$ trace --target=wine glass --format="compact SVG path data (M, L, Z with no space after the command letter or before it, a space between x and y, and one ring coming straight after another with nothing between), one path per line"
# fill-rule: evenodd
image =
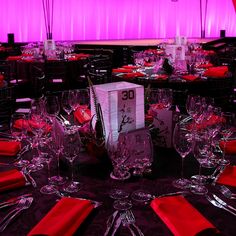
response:
M44 101L45 109L46 114L47 114L51 121L52 121L52 118L58 116L59 112L60 112L60 108L58 96L54 95L49 95L47 96L46 96Z
M175 149L179 154L181 157L181 164L182 162L181 169L181 178L174 181L173 182L173 186L177 187L178 188L185 189L189 187L191 182L187 179L184 178L184 169L183 164L184 166L184 160L187 155L191 152L192 146L192 136L189 130L186 126L186 124L179 122L180 123L176 123L174 130L173 137L173 144Z
M193 154L195 158L199 163L199 173L193 180L193 185L191 185L191 192L192 192L199 195L205 195L208 191L208 190L204 185L205 180L206 180L205 176L202 175L201 172L203 164L207 163L208 161L208 154L207 156L209 146L207 144L207 140L208 138L206 130L199 132L198 133L195 137L194 141L193 142Z
M64 91L62 92L61 103L62 108L66 113L69 118L70 116L70 115L73 109L71 105L71 99L72 99L71 95L71 91L69 90L70 91L66 90L68 91Z
M44 140L44 146L47 150L47 154L45 156L45 161L47 165L48 183L48 184L41 187L40 192L44 194L53 194L57 192L57 190L55 186L51 184L50 165L51 161L53 157L52 148L53 146L52 141L52 137L51 137Z
M221 133L223 141L223 153L222 158L218 160L218 164L223 165L228 165L230 163L228 159L227 161L225 158L225 155L226 143L228 139L233 133L233 129L235 118L235 117L234 113L230 112L222 112L221 115Z
M143 189L143 175L146 173L150 173L151 171L151 167L153 159L153 147L151 138L150 134L146 134L148 135L144 137L140 137L137 144L135 148L136 159L135 159L133 165L132 163L132 168L134 168L133 173L134 176L140 176L142 179L141 188L131 193L131 199L137 202L145 203L151 200L152 196L149 192Z
M162 89L158 89L158 99L159 103L163 105L165 109L170 109L172 105L173 96L173 92L172 89L164 88Z
M80 189L80 183L74 181L74 171L73 164L76 158L80 157L79 156L81 145L80 135L79 134L78 130L72 129L69 130L68 129L65 133L63 144L63 154L65 157L69 162L71 166L71 180L69 184L64 188L64 191L67 192L71 193L76 192Z
M21 113L13 113L11 117L10 126L11 134L16 140L17 141L21 142L21 146L22 144L22 139L26 137L27 127L27 122L26 115ZM17 159L18 161L13 164L17 167L22 167L28 165L29 161L27 160L23 160L22 157L21 153L18 153L17 155Z
M121 150L119 146L120 145L118 142L118 137L116 136L111 132L108 137L106 145L107 152L112 162L113 168L113 170L110 175L111 179L121 181L129 178L130 174L126 169L123 164L127 157L126 155L121 155ZM121 199L128 198L129 194L129 193L120 188L116 187L110 190L109 195L111 198L116 199Z

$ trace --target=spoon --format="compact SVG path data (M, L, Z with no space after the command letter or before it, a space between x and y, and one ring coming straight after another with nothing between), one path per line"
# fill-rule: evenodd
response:
M232 199L236 199L236 194L235 193L231 193L233 192L227 187L223 185L221 186L219 186L217 187L223 195L227 198Z

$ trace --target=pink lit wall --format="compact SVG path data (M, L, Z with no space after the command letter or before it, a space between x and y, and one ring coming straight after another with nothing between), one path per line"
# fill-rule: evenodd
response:
M199 12L200 0L179 0L175 3L170 0L54 0L55 7L54 12L53 38L56 40L82 40L129 39L162 38L171 38L177 35L184 35L188 37L200 37L200 16ZM16 42L40 41L44 40L46 36L44 23L42 1L40 0L0 0L0 41L7 42L7 33L14 33ZM226 36L236 36L236 14L233 5L232 0L208 0L208 8L206 20L206 37L219 37L219 33L222 29L226 30Z

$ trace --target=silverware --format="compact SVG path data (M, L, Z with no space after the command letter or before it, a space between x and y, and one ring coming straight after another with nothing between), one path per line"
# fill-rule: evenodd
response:
M217 201L222 205L229 208L230 209L234 211L235 211L236 214L236 208L235 208L232 206L228 204L220 198L214 194L213 195L213 196L215 199Z
M114 223L118 213L118 210L117 210L111 215L110 215L106 223L107 227L106 228L106 232L105 230L104 236L107 236L109 233Z
M233 215L236 216L236 213L235 213L221 204L217 201L211 198L207 195L206 198L210 203L216 207L223 209L227 211Z
M181 195L185 195L189 193L188 191L179 191L175 192L169 193L158 195L160 196L156 196L159 198L162 197L170 196Z
M64 124L66 125L70 125L72 124L68 121L70 120L67 120L64 116L60 114L60 116L62 119Z
M19 201L18 205L3 218L0 223L0 232L3 232L4 230L12 220L24 210L29 208L33 200L32 196L27 198L23 198Z
M130 224L136 229L139 235L140 236L144 236L144 235L141 230L135 223L136 222L135 217L132 211L131 210L127 210L126 213L126 217L129 223Z
M35 189L37 186L37 184L33 177L32 177L30 173L31 173L31 170L28 170L27 167L23 167L22 171L26 179L26 181L30 182L30 183Z
M112 233L111 232L111 236L114 236L119 227L120 227L122 220L121 221L121 216L119 216L115 222Z
M25 194L15 197L9 199L5 201L0 203L0 209L4 208L5 207L11 206L16 204L23 198L29 197L33 195L31 194Z
M231 193L233 192L227 187L223 185L219 186L216 186L224 196L230 199L236 199L236 194L235 193Z
M130 222L127 217L127 213L125 212L124 211L121 215L122 224L123 226L128 228L132 236L136 236L135 232L134 231L130 226L131 223Z

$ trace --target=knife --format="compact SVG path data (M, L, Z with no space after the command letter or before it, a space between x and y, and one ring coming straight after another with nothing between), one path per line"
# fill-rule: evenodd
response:
M115 221L115 219L118 213L118 210L117 210L111 215L110 215L106 223L107 227L105 232L104 235L105 236L107 236L111 229Z
M232 206L228 204L220 198L214 194L213 195L213 196L215 199L217 201L222 205L229 208L230 209L236 212L236 208L235 208Z
M217 201L213 199L208 196L206 196L206 198L210 203L216 207L223 209L227 211L235 216L236 216L236 213L235 213L231 210L222 205Z
M121 216L119 216L116 221L112 232L111 236L114 236L116 232L120 226L122 221Z
M11 206L17 204L19 201L20 200L23 198L26 198L32 196L31 192L30 194L25 194L15 197L13 197L5 201L0 203L0 209L4 208L5 207Z

